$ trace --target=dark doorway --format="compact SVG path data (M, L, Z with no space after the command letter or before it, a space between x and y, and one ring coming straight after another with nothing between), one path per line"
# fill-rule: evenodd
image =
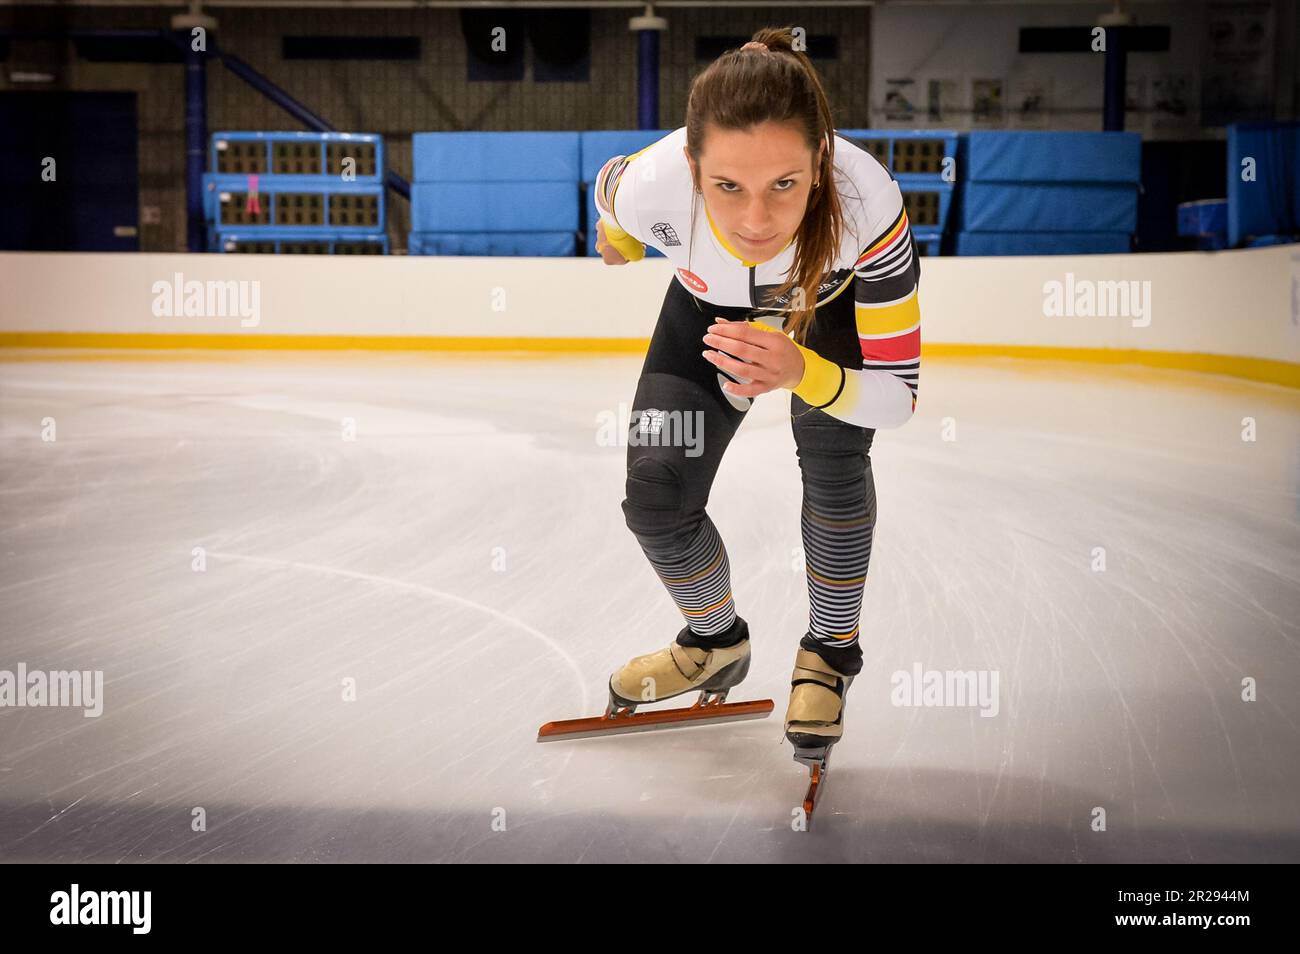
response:
M118 92L0 91L0 204L0 249L38 251L138 251L138 136L135 94ZM54 181L42 175L53 159Z

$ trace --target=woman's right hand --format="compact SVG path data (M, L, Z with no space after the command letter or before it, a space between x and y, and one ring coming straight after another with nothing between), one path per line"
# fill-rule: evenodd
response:
M605 264L612 265L627 264L628 260L607 240L603 219L598 219L596 245L596 249L600 254Z

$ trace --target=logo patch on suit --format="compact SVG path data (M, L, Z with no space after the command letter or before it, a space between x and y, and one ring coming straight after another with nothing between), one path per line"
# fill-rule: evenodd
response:
M683 283L689 289L696 292L703 293L708 291L708 286L706 282L693 272L683 268L678 268L677 272Z
M822 303L843 284L850 274L851 269L842 269L831 274L828 279L820 284L817 291L816 303ZM772 296L780 285L762 285L755 289L757 300L766 302L768 307L786 307L790 305L793 290L777 298Z
M665 246L680 246L681 244L676 232L670 224L665 222L661 222L653 225L652 230L653 235Z

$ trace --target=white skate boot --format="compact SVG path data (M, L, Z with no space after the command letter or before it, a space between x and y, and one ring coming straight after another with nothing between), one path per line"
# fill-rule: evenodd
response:
M794 760L810 768L810 783L803 805L806 818L811 823L811 817L827 773L830 750L842 737L844 697L854 678L837 670L816 653L802 647L797 650L796 664L792 674L792 689L785 722L786 736L795 748Z
M747 676L750 662L750 647L747 623L738 616L729 630L714 637L698 637L685 627L670 646L651 654L635 657L612 675L609 681L609 701L603 717L556 721L539 728L538 741L560 738L579 738L687 724L708 724L766 717L775 708L771 699L727 704L727 693ZM691 707L637 712L640 705L669 699L695 690L700 694Z
M651 654L635 657L611 676L609 686L610 698L606 717L633 712L639 704L666 700L693 690L701 692L697 705L710 705L724 702L729 690L746 677L750 662L750 645L746 622L738 617L728 634L719 634L718 640L740 636L731 645L706 648L688 643L704 641L697 638L693 640L688 626L668 647Z

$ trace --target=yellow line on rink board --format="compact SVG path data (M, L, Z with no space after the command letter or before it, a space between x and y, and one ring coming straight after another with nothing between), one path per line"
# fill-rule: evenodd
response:
M1223 375L1300 389L1300 364L1245 356L1134 349L1115 349L953 343L922 344L922 372L927 357L980 358L998 357L1122 365L1139 365L1152 368L1189 371Z
M232 334L150 334L62 332L0 332L0 349L60 349L33 354L0 352L0 360L201 360L219 356L210 352L357 351L494 353L503 357L528 353L532 356L612 353L644 354L650 343L646 338L375 336ZM926 359L945 358L968 359L1003 358L1142 366L1223 375L1300 389L1300 364L1252 357L1204 353L1146 350L959 343L922 343L922 372Z
M165 350L291 350L442 351L513 351L520 350L569 353L591 351L645 353L650 339L549 337L505 338L498 336L463 337L441 336L350 336L328 335L89 333L79 332L0 332L0 348L93 348Z

